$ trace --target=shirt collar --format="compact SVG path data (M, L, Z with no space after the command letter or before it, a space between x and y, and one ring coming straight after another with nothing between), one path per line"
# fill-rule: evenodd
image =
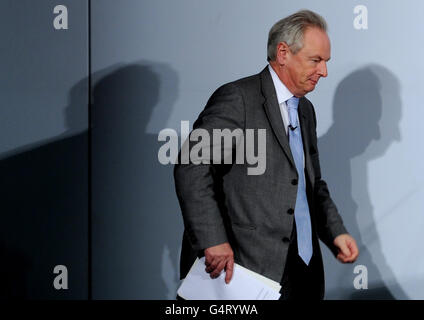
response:
M271 66L272 65L268 65L269 70L274 84L279 105L284 102L293 97L293 95L287 88L279 78L275 71L274 70Z

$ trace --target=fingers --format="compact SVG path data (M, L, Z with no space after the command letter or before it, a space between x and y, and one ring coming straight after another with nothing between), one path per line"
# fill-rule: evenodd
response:
M216 268L219 262L219 259L215 258L216 259L210 259L210 262L206 262L206 259L205 262L206 267L205 270L208 274L209 273L213 272Z
M337 256L337 259L343 263L350 263L354 262L357 258L359 254L359 251L354 238L348 234L341 234L334 239L333 244L338 248L339 252Z
M359 254L359 251L357 247L356 243L352 237L351 239L347 239L339 244L340 253L337 255L337 259L342 262L345 263L353 263L357 258Z
M234 264L234 260L232 259L231 259L227 262L226 267L226 274L225 281L228 285L231 280L233 273Z
M340 253L337 255L337 259L342 262L345 263L349 263L354 262L355 258L356 259L353 254L349 251L349 254Z
M234 264L233 252L229 243L223 243L223 244L208 248L205 251L205 271L210 274L210 278L217 278L224 269L226 270L226 276L225 280L227 284L230 282L232 276Z
M350 250L347 245L345 241L343 241L342 243L341 241L339 248L343 256L348 257L350 256Z
M349 260L349 259L350 258L341 253L340 252L337 256L337 258L340 262L345 263L351 262Z
M220 259L222 260L217 259L213 260L214 261L208 265L205 269L206 272L209 273L211 278L215 278L219 277L220 274L225 268L226 274L225 280L227 284L229 283L232 277L234 265L234 261L233 258L228 258L226 259Z
M349 247L352 253L357 257L359 254L359 250L355 241L351 241L350 243L349 241Z
M210 273L210 277L213 278L217 278L220 274L221 272L224 268L226 264L226 260L221 260L216 266Z
M351 254L349 258L348 256L348 262L354 262L357 258L359 254L359 251L355 241L352 238L349 242L348 240L348 246L350 250Z

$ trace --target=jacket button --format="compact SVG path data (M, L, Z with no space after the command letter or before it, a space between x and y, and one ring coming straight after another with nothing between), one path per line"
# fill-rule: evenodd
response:
M293 208L289 208L287 211L288 214L292 215L294 212Z
M294 179L291 181L292 185L297 185L298 184L298 180L296 179Z
M287 237L283 237L282 240L285 244L286 243L290 242L290 239Z

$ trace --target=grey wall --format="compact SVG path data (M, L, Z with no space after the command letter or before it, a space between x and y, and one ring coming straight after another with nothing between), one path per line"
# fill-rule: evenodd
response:
M86 0L59 1L1 0L0 5L0 69L0 195L1 199L0 266L0 298L54 299L86 299L88 295L88 198L88 151L87 140L88 116L87 112L88 90L88 13ZM67 5L70 16L68 30L54 30L53 25L53 8L58 4ZM65 265L68 270L68 290L56 290L53 286L54 275L53 270L56 265Z
M165 128L179 129L182 120L194 121L213 91L223 83L258 72L265 66L267 33L274 22L302 8L317 11L327 19L332 46L329 74L308 97L316 107L322 170L348 229L357 239L362 254L353 265L341 265L323 245L328 299L424 299L424 259L418 254L423 240L423 170L420 122L423 114L420 101L424 98L420 79L424 66L420 59L423 54L421 14L424 4L418 0L402 1L300 0L296 2L247 0L215 1L91 0L92 87L88 89L88 1L2 0L0 4L1 63L0 82L0 189L3 219L0 246L2 279L8 279L1 289L1 297L50 298L87 298L90 284L95 299L173 299L179 284L179 253L183 225L173 185L172 166L162 166L157 159L159 131ZM92 283L88 278L88 103L89 90L92 98L92 171ZM69 271L69 291L53 290L53 266L65 264ZM53 30L53 6L65 4L69 11L69 30ZM368 268L369 290L355 290L353 268L361 264ZM368 7L368 30L356 30L353 25L355 7L358 3Z
M160 144L156 143L158 132L165 128L179 129L181 120L193 122L213 91L223 83L258 72L266 65L266 44L268 30L277 20L302 8L309 8L322 14L328 21L332 46L332 58L329 64L329 78L321 80L316 90L308 96L315 105L318 117L318 132L324 176L349 230L357 239L361 252L360 258L353 265L342 265L324 248L327 298L370 299L424 298L424 259L417 255L422 241L423 207L422 143L419 122L423 113L420 102L424 98L420 78L424 66L420 61L424 48L420 40L424 28L421 23L422 1L339 1L333 0L301 1L199 1L191 0L169 1L126 1L124 5L111 0L93 1L95 15L93 19L93 66L96 76L93 93L98 96L95 121L94 180L101 186L95 188L94 214L100 221L94 228L95 247L101 247L94 256L95 279L93 290L95 297L140 298L172 298L177 287L178 255L182 224L172 186L171 167L159 165L156 156ZM356 30L353 25L354 7L360 3L368 7L368 30ZM369 290L355 290L353 268L361 264L368 268ZM109 92L109 99L101 98L104 92Z

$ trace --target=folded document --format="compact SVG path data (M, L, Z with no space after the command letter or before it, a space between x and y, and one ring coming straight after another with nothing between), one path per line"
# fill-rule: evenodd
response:
M187 300L278 300L280 296L279 292L281 288L280 284L255 272L247 269L235 263L232 278L229 284L225 284L225 272L221 272L218 278L212 279L209 274L205 271L205 257L196 260L177 292L179 296Z

